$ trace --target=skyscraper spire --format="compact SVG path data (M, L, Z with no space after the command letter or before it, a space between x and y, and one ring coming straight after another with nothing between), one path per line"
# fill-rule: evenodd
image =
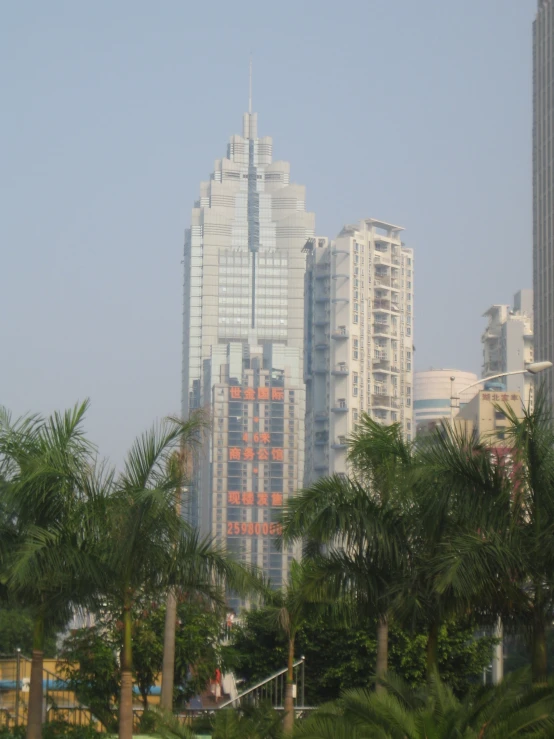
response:
M249 103L248 110L249 114L252 114L252 55L250 52L249 67Z

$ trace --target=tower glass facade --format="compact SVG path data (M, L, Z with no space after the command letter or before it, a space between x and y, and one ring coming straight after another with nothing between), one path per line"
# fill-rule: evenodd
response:
M554 361L554 170L552 163L554 152L554 0L539 0L537 14L533 27L533 266L535 357L540 361ZM541 373L541 383L545 382L550 398L550 407L554 402L553 385L554 369Z
M293 551L278 552L275 543L279 532L276 520L285 499L301 486L304 461L305 390L303 385L304 281L306 257L303 246L314 233L314 215L305 211L305 188L290 182L290 163L272 160L272 139L257 136L257 114L244 114L242 135L231 136L226 157L217 161L210 180L201 184L200 197L193 207L191 227L185 234L184 266L183 416L198 408L208 408L214 422L205 446L196 456L187 515L195 525L264 570L279 585Z

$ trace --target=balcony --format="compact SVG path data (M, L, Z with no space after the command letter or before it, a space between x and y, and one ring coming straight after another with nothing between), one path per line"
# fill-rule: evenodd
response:
M314 470L316 471L320 471L324 472L328 470L328 463L324 462L318 462L314 464Z
M390 371L390 363L388 359L384 358L375 358L373 361L372 366L374 370Z
M314 326L317 327L324 327L328 325L329 321L329 319L318 319L314 320Z
M386 276L376 275L375 278L375 285L382 287L390 287L391 283L391 282L390 278Z
M401 310L398 304L394 302L391 302L391 310L396 312L400 312Z
M346 399L339 399L331 409L332 413L343 413L348 412L348 407Z
M333 279L335 280L340 279L350 279L350 275L347 273L337 273L333 275Z
M314 416L315 420L321 422L321 421L325 421L329 418L327 412L323 411L315 411Z
M332 449L337 450L346 449L347 447L347 440L345 436L339 436L332 445L331 444Z
M371 402L372 408L390 408L392 399L390 396L382 394L373 394L371 397Z
M387 310L387 311L391 310L391 303L389 300L383 299L375 299L373 303L373 310Z
M333 339L337 340L348 339L350 335L348 329L344 326L339 326L338 328L332 331L331 335Z
M327 374L328 370L328 369L324 367L318 366L313 369L313 373L316 374Z
M324 303L329 302L330 298L330 294L326 293L328 294L321 295L321 294L316 296L315 301L317 303Z
M340 363L336 365L332 371L332 375L337 376L347 376L349 373L349 369L347 364L345 363Z
M349 303L350 301L350 299L346 297L337 297L332 300L332 303L336 304L337 303L343 302L344 303Z
M373 330L374 334L390 335L391 331L390 326L386 323L382 322L378 322L373 324Z
M329 435L328 431L319 431L315 433L314 442L316 446L324 446L328 444L329 439Z
M328 341L324 340L318 340L315 344L315 349L320 351L326 349L330 346L329 345Z
M350 251L347 249L333 248L332 251L332 255L336 256L339 255L349 255Z

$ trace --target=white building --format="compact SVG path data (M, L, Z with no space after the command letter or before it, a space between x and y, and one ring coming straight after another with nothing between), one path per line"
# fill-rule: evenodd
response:
M462 392L468 385L478 381L478 376L474 373L452 369L431 369L424 371L417 371L414 376L414 416L417 433L421 433L429 430L451 415L451 398L455 399L453 403L455 414L476 395L481 387L477 386L466 391Z
M334 242L315 237L307 243L305 372L306 388L306 484L325 474L346 473L346 440L364 411L384 424L400 423L408 440L414 435L412 397L413 375L413 300L414 278L413 251L403 245L399 235L403 228L368 218L356 225L346 226Z
M515 295L513 308L508 305L493 305L483 315L488 318L488 324L482 336L483 352L483 360L482 377L489 377L498 373L521 370L529 363L534 361L533 308L533 290L521 290ZM533 401L533 378L529 375L522 374L501 378L508 392L518 392L526 404L532 409Z
M303 484L305 392L303 381L305 252L303 246L314 233L314 215L305 211L305 187L290 183L290 163L272 160L272 139L258 136L256 113L244 114L242 135L231 136L226 157L217 160L211 178L200 185L200 197L193 207L191 228L186 232L184 258L183 417L195 408L208 407L215 418L208 442L195 459L188 514L191 521L230 550L240 552L245 559L262 568L279 587L293 550L278 551L278 519L285 499Z

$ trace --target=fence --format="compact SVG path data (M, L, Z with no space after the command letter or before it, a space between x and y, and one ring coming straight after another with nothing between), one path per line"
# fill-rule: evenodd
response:
M0 658L0 727L11 728L26 724L27 719L31 666L31 660L18 652L14 658ZM44 667L43 672L43 722L64 721L74 724L95 726L100 731L103 727L90 710L79 703L61 675ZM46 664L56 669L56 660L45 660Z

